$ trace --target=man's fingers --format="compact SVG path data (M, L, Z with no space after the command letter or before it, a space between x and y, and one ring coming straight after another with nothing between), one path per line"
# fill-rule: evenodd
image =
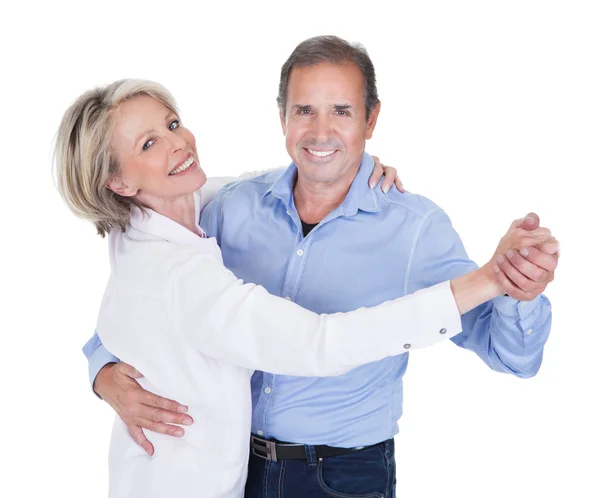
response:
M536 246L539 250L550 255L560 256L560 244L554 237L552 240L546 241Z
M188 415L165 410L158 408L146 406L141 410L140 410L137 416L142 419L147 419L156 422L161 422L169 424L192 425L194 421L191 416Z
M132 366L124 362L119 362L115 367L119 373L121 373L129 377L137 379L143 377L143 375L139 372Z
M493 268L496 272L495 277L497 282L500 286L504 292L514 299L522 301L528 301L532 300L535 296L525 292L518 288L505 274L497 265Z
M142 447L147 454L151 456L154 454L154 448L152 444L148 440L145 436L143 432L141 427L133 425L127 425L129 431L131 435L138 445Z
M176 437L181 437L185 434L184 429L175 425L169 425L161 422L157 422L150 419L144 418L136 419L136 423L140 425L143 428L153 432L159 433Z
M538 247L524 247L519 251L521 256L541 268L550 272L556 269L558 262L558 258L555 254L540 250ZM552 242L547 243L551 245L555 243ZM558 244L557 240L556 244Z
M549 271L541 267L527 259L520 253L511 249L512 250L507 251L506 257L519 272L532 281L539 283L547 283L549 280ZM527 252L529 248L524 248L520 251Z
M145 390L145 396L143 401L145 404L165 410L178 413L187 413L188 407L177 402L173 400L159 396Z
M514 285L524 292L532 292L537 284L528 278L512 265L512 263L503 255L496 256L496 264L510 280Z

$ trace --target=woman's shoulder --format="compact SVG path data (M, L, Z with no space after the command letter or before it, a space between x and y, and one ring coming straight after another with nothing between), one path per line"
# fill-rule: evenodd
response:
M209 266L222 266L220 250L214 239L202 239L195 247L171 242L159 238L140 240L133 238L123 237L120 244L114 248L111 257L111 268L113 277L121 288L125 287L131 291L140 292L163 298L168 298L171 289L181 275L195 268L205 268Z

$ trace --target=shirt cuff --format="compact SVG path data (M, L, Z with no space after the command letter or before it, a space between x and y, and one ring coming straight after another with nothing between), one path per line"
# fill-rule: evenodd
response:
M541 294L530 301L519 301L507 296L502 296L494 298L493 302L496 309L500 314L511 317L518 317L520 321L525 321L533 313L534 313L540 304L541 298Z
M101 399L93 389L94 382L100 370L106 365L110 363L118 363L120 360L109 352L104 348L104 347L100 347L96 349L88 359L89 363L88 365L89 373L90 385L94 394L100 399Z
M419 312L420 317L425 317L424 321L426 325L423 328L424 332L420 335L419 339L413 342L412 349L416 348L427 347L451 338L462 332L462 325L461 316L459 311L450 285L450 281L446 281L425 289L418 291L419 300L414 303L420 307Z

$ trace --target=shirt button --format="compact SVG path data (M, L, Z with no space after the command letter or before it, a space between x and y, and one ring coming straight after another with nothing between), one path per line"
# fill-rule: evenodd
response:
M297 251L297 255L299 256L302 256L304 253L302 249L300 249Z
M407 344L409 343L405 344L404 343L404 348L408 350L409 348L410 350L411 344Z
M532 335L533 331L534 330L530 329L526 331L527 336L528 335Z
M447 331L447 329L445 328L441 328L443 329L440 329L439 333L441 334L445 334Z
M261 430L258 430L257 433L259 436L263 436L264 434L265 433Z
M270 387L266 387L264 390L264 391L266 394L270 394L272 391Z
M285 300L290 301L291 301L291 297L287 296L286 295Z

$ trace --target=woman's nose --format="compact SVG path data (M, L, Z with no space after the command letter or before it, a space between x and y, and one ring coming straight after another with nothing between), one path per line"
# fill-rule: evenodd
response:
M170 132L170 140L173 151L174 152L184 149L188 146L184 138L174 132Z

